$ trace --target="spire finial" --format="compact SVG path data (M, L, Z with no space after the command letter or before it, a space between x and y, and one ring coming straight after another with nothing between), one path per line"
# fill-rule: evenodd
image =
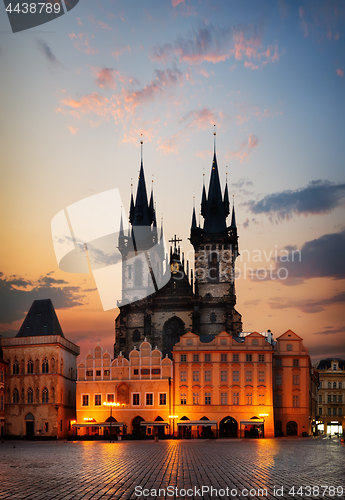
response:
M216 126L214 123L214 154L216 150Z
M141 148L141 164L143 160L143 139L142 141L143 134L141 134L141 142L140 140Z

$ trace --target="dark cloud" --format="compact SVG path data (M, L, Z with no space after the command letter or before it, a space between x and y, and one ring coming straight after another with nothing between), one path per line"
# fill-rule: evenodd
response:
M345 184L335 184L328 181L317 180L309 183L307 187L293 191L291 190L270 194L258 201L250 201L248 204L253 213L258 214L262 213L278 217L279 220L288 219L294 214L300 215L301 214L307 215L312 214L324 214L330 212L339 206L345 203Z
M242 178L237 181L237 182L229 184L233 187L238 189L243 187L244 186L253 186L253 182L247 179L243 178Z
M83 305L83 300L85 297L84 292L79 286L69 286L67 282L63 280L59 280L46 276L42 276L36 281L29 281L15 277L6 277L1 273L0 282L0 323L4 323L8 324L14 321L23 319L34 300L50 298L56 309L67 308Z
M322 277L330 277L334 279L345 279L345 230L338 233L324 235L319 238L304 243L299 253L294 246L290 246L286 247L286 257L282 257L280 262L276 262L276 267L283 267L287 269L288 273L288 278L285 284L298 284L307 279Z
M41 40L37 40L37 44L39 49L44 55L48 60L49 62L54 64L59 65L60 63L53 53L51 49L48 45L44 40L40 39Z
M345 334L345 324L343 327L337 328L330 326L324 327L324 330L317 332L312 333L315 335L332 335L336 334L341 333Z
M292 300L285 298L278 297L270 299L268 303L272 309L287 309L289 308L298 309L305 313L317 313L325 310L329 306L345 303L345 292L341 292L328 299L323 299L316 301L308 299L302 300Z

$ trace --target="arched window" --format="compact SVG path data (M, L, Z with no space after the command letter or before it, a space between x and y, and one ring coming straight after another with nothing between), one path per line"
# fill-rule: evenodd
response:
M33 391L31 387L30 387L27 392L27 402L28 404L32 404L33 402Z
M12 371L13 375L15 375L19 374L19 364L17 360L15 358L15 361L13 363L13 367Z
M342 382L339 382L338 388L341 389L342 389Z
M337 383L335 382L333 382L333 389L336 389L337 387Z
M18 402L19 404L19 391L15 388L13 392L12 399L13 403L17 404Z
M45 358L42 363L42 373L49 373L49 364L47 359Z
M45 387L42 391L42 403L48 403L49 401L49 393L47 388Z
M143 265L141 260L140 259L136 259L134 263L134 285L137 286L142 286L143 278Z
M328 388L331 389L331 382L328 382Z
M135 329L133 333L132 340L134 342L139 342L140 340L140 332L137 328L136 331Z
M214 281L218 281L219 277L219 263L218 254L214 252L210 254L209 261L209 280Z
M34 370L34 365L32 360L30 359L27 364L27 373L29 374L33 374Z

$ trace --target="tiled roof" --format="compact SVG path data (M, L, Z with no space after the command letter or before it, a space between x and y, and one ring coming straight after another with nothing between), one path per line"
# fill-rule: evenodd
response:
M64 335L60 325L53 305L51 299L44 299L34 301L16 336L17 337L45 336L50 335L58 335L64 337Z

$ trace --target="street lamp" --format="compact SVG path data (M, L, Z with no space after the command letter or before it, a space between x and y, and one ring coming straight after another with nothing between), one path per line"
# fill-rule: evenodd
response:
M265 426L265 417L269 416L269 414L265 413L261 413L263 414L258 414L260 415L258 416L263 418L263 422ZM265 430L264 425L263 427L263 439L265 436L264 432Z
M173 431L172 435L174 438L174 423L175 419L179 418L178 417L178 415L169 415L169 419L172 419L173 427Z
M120 406L120 403L112 402L103 402L104 407L105 406L109 406L110 408L110 421L109 438L111 444L111 438L112 420L112 408Z

